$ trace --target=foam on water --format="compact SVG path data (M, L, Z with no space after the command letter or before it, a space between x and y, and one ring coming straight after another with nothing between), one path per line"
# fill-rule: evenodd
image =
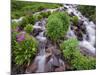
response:
M86 27L86 31L88 36L89 36L89 40L86 39L86 35L84 33L83 40L84 41L80 41L79 45L82 47L86 48L94 54L95 54L95 50L96 50L94 46L95 44L95 37L96 39L95 34L96 30L95 32L96 27L95 29L95 24L91 21L87 20L89 19L87 18L80 13L77 9L77 6L75 5L64 5L65 8L67 8L67 12L70 14L73 12L75 16L76 16L81 20L85 22L83 23ZM67 36L71 35L71 37L75 37L74 31L70 30L69 30L67 34Z

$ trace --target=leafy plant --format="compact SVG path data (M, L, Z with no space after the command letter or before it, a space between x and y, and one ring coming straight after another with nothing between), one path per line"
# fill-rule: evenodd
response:
M21 32L20 33L12 32L12 54L14 55L12 55L14 59L15 64L21 65L26 63L30 62L33 56L35 56L37 48L37 41L34 39L36 38L34 38L28 34L27 33L23 35L25 35L23 40L21 41L17 40L20 38L22 38L21 34L22 35L24 34ZM19 34L20 36L21 37L17 37Z
M51 13L50 11L46 12L42 12L39 14L43 16L43 18L48 18L48 16L52 14Z
M15 21L14 20L11 24L11 28L14 30L16 30L19 25L19 23Z
M34 15L35 20L38 21L42 19L43 17L43 16L39 14L35 14L37 15Z
M70 65L73 71L74 70L82 70L95 69L96 63L96 62L95 58L91 57L83 56L80 52L78 46L78 41L76 39L72 38L70 39L69 39L63 42L60 46L61 50L62 48L63 54L63 55L67 63L70 64Z
M35 23L35 17L31 14L32 15L27 15L26 18L28 19L28 23L34 25Z
M64 35L63 29L63 25L60 19L56 18L54 18L50 20L47 25L47 34L52 40L57 41L58 38L59 40L61 36Z
M77 16L73 16L72 19L72 21L74 25L78 25L78 22L79 20Z
M21 28L27 27L26 26L29 22L27 17L24 16L22 20L22 21L19 22Z
M24 29L27 33L31 33L33 30L33 25L29 24L27 25L26 26Z
M86 70L95 69L96 67L96 62L95 58L91 57L87 57L80 54L76 54L76 58L71 61L72 67L72 69L81 70Z
M77 49L78 43L77 39L72 38L70 39L69 39L63 42L60 46L60 47L63 51L63 53L65 60L69 59L68 60L72 60L75 56L76 55L72 53L76 53L74 52L79 51L78 47ZM71 61L69 61L69 62L70 62Z
M52 14L48 17L47 28L46 26L47 30L47 36L51 38L52 40L56 42L56 41L62 37L64 37L64 36L67 31L69 27L69 16L65 14L67 13L64 12L57 12Z

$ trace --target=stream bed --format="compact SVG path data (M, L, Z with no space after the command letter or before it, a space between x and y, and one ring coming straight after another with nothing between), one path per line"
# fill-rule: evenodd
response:
M34 65L31 66L37 65L37 69L32 69L32 71L30 71L27 69L26 68L26 73L36 72L37 73L46 72L61 71L65 71L65 65L63 59L61 59L60 54L60 53L59 49L55 46L53 46L51 42L50 46L51 45L49 49L46 48L47 43L49 39L47 38L45 34L46 30L46 26L47 18L42 19L41 21L37 21L33 27L34 29L34 34L33 34L38 41L39 42L38 51L38 52L34 60L33 61ZM63 7L62 7L55 9L46 9L45 11L41 11L41 12L45 12L50 11L50 12L57 11L63 11L68 12L69 15L73 16L77 16L79 18L79 22L78 26L75 27L71 22L68 32L67 31L65 37L68 38L77 38L77 39L79 42L79 46L82 53L85 54L92 56L96 56L96 40L95 42L96 38L96 26L93 21L89 21L89 19L82 15L80 11L77 10L77 5L65 4L64 3ZM21 19L15 19L11 21L15 21L17 22L21 21L23 17L19 18ZM38 12L34 13L36 14L40 13ZM82 33L79 32L81 31ZM55 69L56 68L58 69Z

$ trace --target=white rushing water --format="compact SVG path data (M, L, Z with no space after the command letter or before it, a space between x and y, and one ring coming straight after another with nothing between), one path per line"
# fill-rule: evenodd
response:
M40 21L38 22L36 22L36 23L33 27L37 29L39 28L44 31L40 32L39 33L36 37L36 38L39 42L39 52L37 56L36 57L34 62L36 62L38 63L37 67L38 65L36 72L45 72L45 65L46 57L45 50L46 40L47 40L45 36L44 35L45 29L45 25L44 27L45 23L43 19L40 23ZM37 62L37 61L38 61L39 62Z
M45 72L45 64L46 58L45 53L44 55L40 56L42 55L37 56L35 60L35 61L39 61L36 63L38 63L37 67L38 67L36 71L37 73L41 72Z
M93 53L95 56L96 48L94 47L95 43L96 36L95 33L96 33L95 29L96 25L91 21L87 20L89 19L87 18L80 13L77 9L77 6L75 5L64 5L64 6L67 10L67 11L70 15L73 11L73 14L79 18L80 20L84 22L83 24L85 25L87 34L89 38L89 40L87 40L85 36L87 35L85 34L84 33L83 41L80 41L79 45L82 47L86 48L87 49ZM68 34L67 32L67 37L68 35L71 39L71 37L75 37L75 34L73 30L69 29Z
M70 14L73 12L74 15L78 16L78 18L82 21L83 21L84 26L85 24L87 34L84 34L83 36L83 40L81 41L79 41L79 45L80 47L84 47L85 48L91 52L95 55L96 49L94 46L95 46L95 44L96 40L95 42L96 36L95 34L96 30L95 26L96 28L96 26L93 22L88 20L88 18L87 18L80 13L77 9L77 6L75 5L68 5L64 4L64 8L62 7L55 9L49 9L45 10L45 12L49 11L53 12L54 11L65 9L67 13L68 12ZM36 72L45 72L45 66L46 58L45 47L47 39L44 35L45 31L46 31L45 27L46 23L45 18L44 20L36 22L34 26L32 27L35 29L41 29L42 31L43 32L39 32L39 33L36 37L36 38L39 42L39 46L38 51L39 51L37 56L36 57L34 62L36 62L38 67L37 68ZM71 29L71 25L70 24L69 30L66 35L66 37L70 38L75 37L73 38L77 38L76 34L75 36L75 31ZM24 18L22 16L21 18L12 20L13 21L19 22L20 21ZM88 35L88 39L86 39L86 35ZM40 12L38 12L34 14L39 14ZM44 11L40 11L42 12Z

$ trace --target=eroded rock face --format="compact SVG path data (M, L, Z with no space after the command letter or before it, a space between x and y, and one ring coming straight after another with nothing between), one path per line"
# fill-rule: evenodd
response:
M52 53L51 58L48 58L51 60L46 59L48 60L46 63L46 67L45 65L46 71L47 72L52 72L56 71L57 72L64 71L65 70L65 66L64 61L60 59L60 51L56 49L56 48L52 46L52 47L49 48L45 51L51 53Z
M30 73L34 73L37 69L37 64L36 63L32 63L32 64L28 66L25 72L26 74Z
M83 35L81 30L77 28L75 31L75 35L76 35L78 40L81 41L83 40Z
M42 29L38 28L36 29L34 29L33 32L33 36L35 36L39 35L39 33L43 31Z

